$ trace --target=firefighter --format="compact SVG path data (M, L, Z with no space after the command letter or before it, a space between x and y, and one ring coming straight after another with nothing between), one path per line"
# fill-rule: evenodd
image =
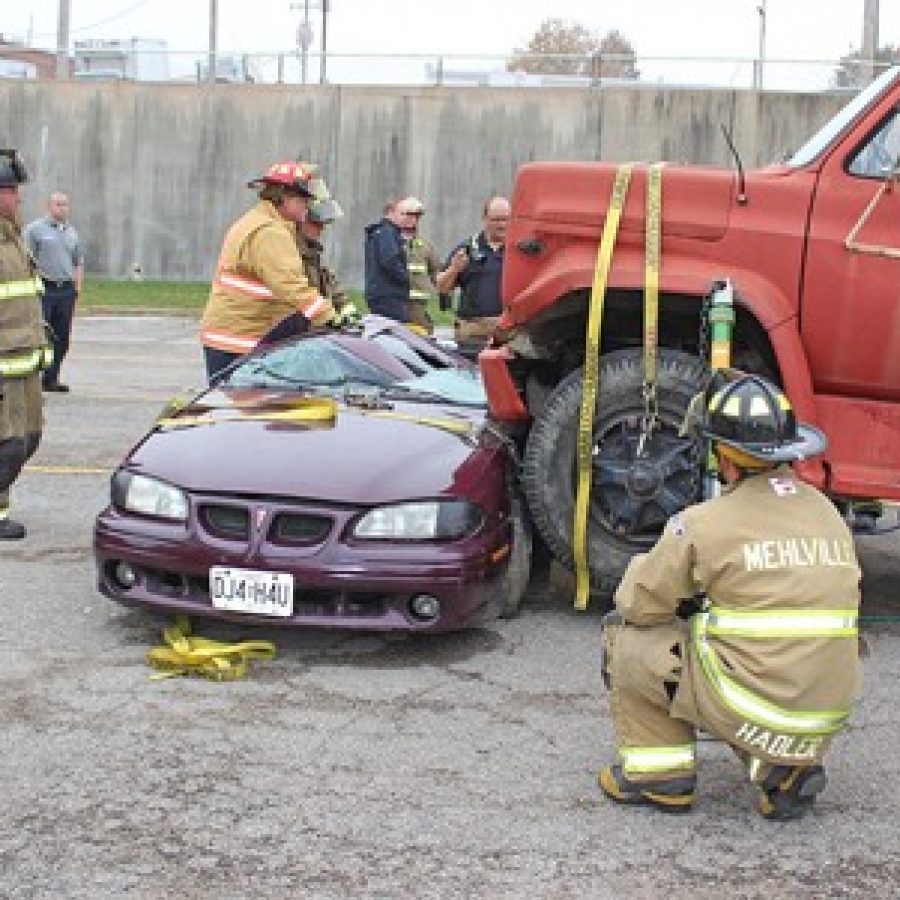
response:
M311 202L306 219L297 228L297 242L308 282L331 302L340 319L348 301L334 271L323 260L324 247L321 241L325 228L343 215L343 211L339 203L325 193Z
M434 324L428 310L429 303L438 298L438 290L434 282L441 267L441 262L433 245L430 241L419 234L418 229L425 210L424 204L416 197L411 196L399 201L398 207L402 217L401 232L404 238L409 276L409 302L408 307L410 323L428 334L433 334Z
M40 298L41 284L32 261L22 241L19 209L21 201L20 186L28 180L26 169L15 150L0 150L0 540L23 539L26 534L25 526L9 517L9 489L39 445L42 429L41 371L50 363L52 357L45 338Z
M333 305L306 279L295 239L296 227L305 219L309 203L322 188L313 165L302 162L287 161L271 165L265 174L247 183L249 187L258 189L258 202L232 225L225 236L210 294L202 319L201 336L209 379L254 348L262 337L277 323L294 313L299 314L305 326L323 324L333 319Z
M614 801L681 813L692 808L695 785L695 728L701 728L729 744L745 764L758 793L758 810L765 818L779 820L796 819L807 813L826 784L822 758L833 736L845 726L859 687L857 632L860 572L849 529L827 497L796 478L787 463L824 453L828 442L818 429L797 422L787 397L766 379L733 371L714 383L703 397L702 431L712 443L724 488L721 496L685 509L670 519L654 548L632 560L615 595L616 610L604 623L602 667L619 746L617 762L600 771L599 786Z

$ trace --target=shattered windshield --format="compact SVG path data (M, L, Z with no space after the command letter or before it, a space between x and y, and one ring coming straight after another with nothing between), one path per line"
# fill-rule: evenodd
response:
M404 341L395 335L378 335L372 338L317 336L280 345L266 352L252 355L218 386L233 389L274 389L328 393L341 399L347 391L363 386L376 388L385 398L408 400L414 402L443 402L471 407L485 407L487 402L478 368L462 363L459 368L447 364L447 354L432 351L424 341L421 347Z

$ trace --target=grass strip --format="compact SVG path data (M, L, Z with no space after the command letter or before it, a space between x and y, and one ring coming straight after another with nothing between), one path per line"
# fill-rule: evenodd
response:
M167 313L179 315L200 315L207 301L210 286L208 282L179 281L149 281L112 280L86 277L78 304L78 311L85 314L108 313ZM436 301L429 305L429 312L436 325L452 325L454 313L440 310ZM361 312L367 312L367 306L360 290L348 289L347 294Z

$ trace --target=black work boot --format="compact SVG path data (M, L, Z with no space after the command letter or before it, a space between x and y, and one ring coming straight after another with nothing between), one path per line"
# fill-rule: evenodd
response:
M693 803L696 778L693 774L650 781L633 782L628 779L625 775L620 764L604 767L598 777L599 785L606 795L616 802L624 804L649 806L658 810L671 813L685 813L691 810Z
M799 819L812 809L817 795L823 791L828 782L822 765L787 767L776 765L762 783L758 804L759 811L764 818L775 821L786 821Z
M26 535L26 530L24 525L8 518L2 518L0 521L0 540L14 540L23 539Z

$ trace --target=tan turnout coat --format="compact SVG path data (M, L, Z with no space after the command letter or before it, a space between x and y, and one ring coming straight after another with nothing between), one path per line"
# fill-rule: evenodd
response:
M731 620L741 622L741 614L768 614L749 618L761 627L759 635L729 634L724 617L718 620L724 633L707 632L705 639L727 679L781 710L814 714L823 711L849 710L859 691L860 677L855 620L859 605L860 572L850 531L827 497L799 480L787 466L750 475L719 497L694 506L671 518L654 549L633 559L615 595L616 606L627 623L638 626L672 624L678 603L702 591L716 607L739 615ZM683 665L670 713L718 735L747 754L773 764L798 764L820 759L831 737L804 736L760 723L727 703L705 669L696 635L685 636L680 652ZM854 627L845 634L777 634L779 612L828 617L833 610L845 610Z

